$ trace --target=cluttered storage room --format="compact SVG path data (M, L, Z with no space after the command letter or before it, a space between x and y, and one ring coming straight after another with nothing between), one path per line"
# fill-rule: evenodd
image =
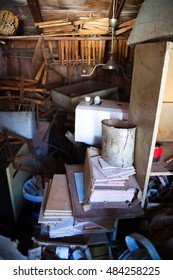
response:
M173 260L173 75L173 2L158 0L99 0L95 1L87 0L8 0L0 0L0 260Z

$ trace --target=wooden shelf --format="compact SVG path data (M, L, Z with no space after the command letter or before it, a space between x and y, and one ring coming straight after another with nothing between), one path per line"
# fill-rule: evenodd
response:
M150 176L169 175L173 175L173 161L171 165L167 163L166 164L166 159L173 155L173 142L163 142L163 148L161 157L159 162L155 163L152 164L151 173L150 171ZM170 171L170 166L172 169L172 171Z

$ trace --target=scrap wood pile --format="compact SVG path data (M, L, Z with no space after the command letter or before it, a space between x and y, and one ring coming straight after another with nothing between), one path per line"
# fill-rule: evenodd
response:
M68 20L68 18L57 20L41 22L34 23L36 27L42 29L43 34L46 36L51 36L72 35L109 35L112 31L112 29L109 24L109 18L107 17L103 17L101 16L103 15L95 13L97 14L91 14L87 16L76 16L76 20L72 22ZM115 32L115 35L119 35L131 29L132 29L133 25L134 25L135 19L133 19L123 23L121 22L118 24L117 29Z
M109 22L109 18L86 18L88 17L83 18L79 17L79 19L75 21L74 20L74 25L75 25L79 34L98 34L102 35L107 34L110 32Z
M134 203L138 203L141 194L138 186L135 179L134 174L136 173L135 169L133 165L125 168L118 167L112 166L103 159L101 155L101 151L95 148L91 147L87 149L86 156L84 166L84 183L85 193L86 199L92 207L99 207L99 205L102 207L107 208L118 205L118 207L129 207Z
M80 17L76 17L76 19L73 23L66 18L61 20L48 21L44 22L35 23L35 26L42 29L44 35L53 36L60 34L60 35L65 34L65 35L69 34L76 35L83 34L88 35L97 34L102 35L107 34L110 32L109 23L109 18L102 18L100 17L98 18L94 16L78 16Z
M31 106L35 106L37 109L37 113L38 117L48 117L52 112L57 110L54 103L52 102L51 97L50 91L43 87L38 86L36 81L35 80L25 79L22 77L16 77L14 78L10 78L6 80L1 79L0 82L0 100L1 110L16 110L16 108L18 108L22 105Z
M48 21L35 23L35 26L41 29L45 35L52 35L58 33L62 33L62 32L66 33L74 31L75 29L74 24L73 26L72 22L68 21L68 18L64 18L66 19L58 20Z

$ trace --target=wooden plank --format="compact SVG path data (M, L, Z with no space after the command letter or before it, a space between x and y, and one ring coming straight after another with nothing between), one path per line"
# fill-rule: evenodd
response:
M41 46L44 60L45 61L45 65L47 65L48 64L46 52L45 48L44 41L42 41L42 45Z
M125 55L124 56L127 60L129 51L129 47L126 40L125 43Z
M171 102L164 102L162 105L161 111L159 124L157 136L157 140L162 142L163 141L168 141L166 142L173 141L173 127L172 123L173 117L173 103Z
M45 61L44 60L41 66L34 79L38 82L40 79L44 69L45 65Z
M69 52L69 50L68 41L66 41L64 42L65 46L65 54L66 66L68 64Z
M48 73L48 65L45 65L43 76L41 84L44 85L46 85Z
M64 61L65 57L64 52L64 41L60 41L61 49L61 59L62 65L64 65Z
M88 65L91 65L91 41L88 41Z
M19 88L20 84L20 77L16 77L18 76L10 78L3 80L4 79L0 79L0 84L6 86L18 86ZM24 86L31 86L36 84L36 81L31 79L24 79Z
M77 32L78 34L89 35L104 35L108 34L108 31L100 30L102 29L92 28L92 30L82 29L78 29Z
M108 18L102 18L98 19L92 18L94 19L88 18L84 19L82 19L74 21L73 24L76 26L81 25L85 25L86 23L91 24L102 25L109 26Z
M81 41L80 44L81 53L81 57L82 65L84 65L84 61L85 49L85 45L84 41Z
M91 31L89 30L93 31L104 32L108 33L110 30L108 27L102 26L99 25L99 26L88 24L86 24L84 28L84 30L86 30Z
M46 34L44 35L44 39L50 40L50 36L51 38L51 40L57 40L55 41L59 40L64 40L65 37L68 41L68 38L70 41L70 36L77 36L79 35L78 32L70 31L72 32L61 32L63 31L54 33L50 34L52 33ZM60 38L61 36L61 39Z
M41 105L45 105L45 101L37 100L32 98L26 97L25 97L22 99L26 102L29 102L35 104Z
M87 66L88 64L88 43L89 42L85 41L85 60Z
M71 43L72 57L73 65L75 65L75 51L74 40L72 40Z
M129 20L125 22L119 24L117 28L119 29L120 28L129 26L133 26L136 20L137 19L131 19L133 20Z
M103 43L101 39L99 42L99 57L98 58L99 62L97 63L102 63L102 49Z
M31 12L32 16L34 20L34 22L41 22L43 21L40 9L40 7L37 0L27 0L28 5Z
M42 22L44 21L39 22L35 22L35 26L37 26L42 27L40 26L44 27L45 25L49 25L59 23L64 23L68 21L68 18L67 18L60 20L46 21Z
M57 43L58 45L58 57L60 65L62 64L62 55L61 42L59 39Z
M66 33L72 31L74 31L74 26L72 25L66 25L68 26L53 27L47 28L43 28L43 31L44 35L49 35L53 34L55 35L61 32Z
M125 57L125 53L126 43L123 39L122 41L122 54L121 61L120 61L122 65L124 65Z
M74 42L75 48L75 55L76 65L78 65L78 61L79 63L78 58L78 41L76 41Z
M20 78L20 87L19 98L20 102L23 102L24 88L24 79L22 75Z
M39 92L46 94L50 94L50 91L46 90L47 89L32 87L33 88L28 87L24 87L24 91L26 92L27 91L36 92L34 91ZM19 91L19 87L12 87L4 86L0 86L0 89L3 90L10 90Z
M72 62L72 43L71 45L72 42L71 41L67 41L68 47L68 62L70 66Z
M173 102L173 90L172 92L173 86L173 73L172 69L173 61L173 49L170 49L170 57L168 65L167 76L166 83L165 81L164 97L163 102Z
M92 53L93 65L97 64L96 63L96 55L95 42L96 41L92 40Z
M122 40L118 40L118 59L119 63L121 63L122 55Z
M125 2L125 0L121 0L120 3L118 0L117 10L115 12L115 18L119 18L121 12L124 4Z
M49 210L52 211L58 211L56 212L62 211L66 211L71 212L72 208L69 193L66 175L64 174L54 174L52 182L50 189L49 195L47 201L47 203L45 207L45 211Z
M103 169L100 164L99 162L99 158L101 157L91 157L90 160L93 173L94 179L94 181L101 180L107 178L108 180L112 178L112 179L116 180L117 176L118 178L118 179L122 177L122 180L125 177L130 176L134 174L135 174L135 170L133 166L126 168L113 168ZM94 175L94 171L95 171L98 170L100 172L96 178ZM99 176L100 173L100 178Z
M131 30L133 26L130 26L126 27L116 30L115 33L116 36L126 32L130 30L130 28Z
M85 157L84 166L84 185L86 200L89 202L93 187L94 176L91 163L90 160L90 152L89 148L87 148Z
M41 47L43 39L43 34L41 34L38 39L37 42L34 53L32 60L32 65L34 65L36 60L38 56L38 53Z
M48 46L50 51L51 57L52 62L55 62L54 58L53 49L52 42L50 41L48 41Z
M45 24L41 26L38 27L40 28L44 28L49 27L47 28L54 27L58 27L63 26L70 25L73 23L71 22L64 22L60 23L55 23L49 24Z
M135 146L135 154L134 158L136 173L136 178L138 183L140 187L143 191L143 200L142 205L144 206L146 196L148 187L148 181L152 164L154 150L158 129L160 113L161 113L161 106L164 93L164 87L160 87L163 73L163 69L165 48L165 43L153 43L143 44L137 45L135 49L135 55L133 71L133 75L131 93L130 101L129 106L129 121L135 123L137 126L137 132ZM138 107L138 110L134 109ZM145 143L143 142L145 138Z
M97 41L95 42L95 46L96 60L96 64L99 63L99 41Z
M102 40L102 62L103 64L103 60L105 53L106 41L104 40Z

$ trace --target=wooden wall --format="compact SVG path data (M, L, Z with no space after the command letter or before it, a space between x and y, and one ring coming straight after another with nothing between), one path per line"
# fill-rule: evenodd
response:
M10 77L19 76L23 75L24 78L29 79L38 79L38 83L48 87L48 88L52 88L84 81L90 79L105 81L119 87L125 99L129 100L131 81L127 78L125 78L122 71L118 71L104 70L98 67L92 76L86 77L81 77L82 69L86 69L89 74L97 63L103 63L105 55L110 48L110 40L101 37L94 40L84 40L82 37L75 40L69 40L62 38L44 41L39 42L40 37L31 40L23 38L14 40L15 39L7 40L3 46L4 52L6 54L7 68L7 76ZM114 48L118 55L116 58L117 62L122 65L127 76L131 76L132 72L133 56L133 49L127 46L127 41L119 39L114 42Z

